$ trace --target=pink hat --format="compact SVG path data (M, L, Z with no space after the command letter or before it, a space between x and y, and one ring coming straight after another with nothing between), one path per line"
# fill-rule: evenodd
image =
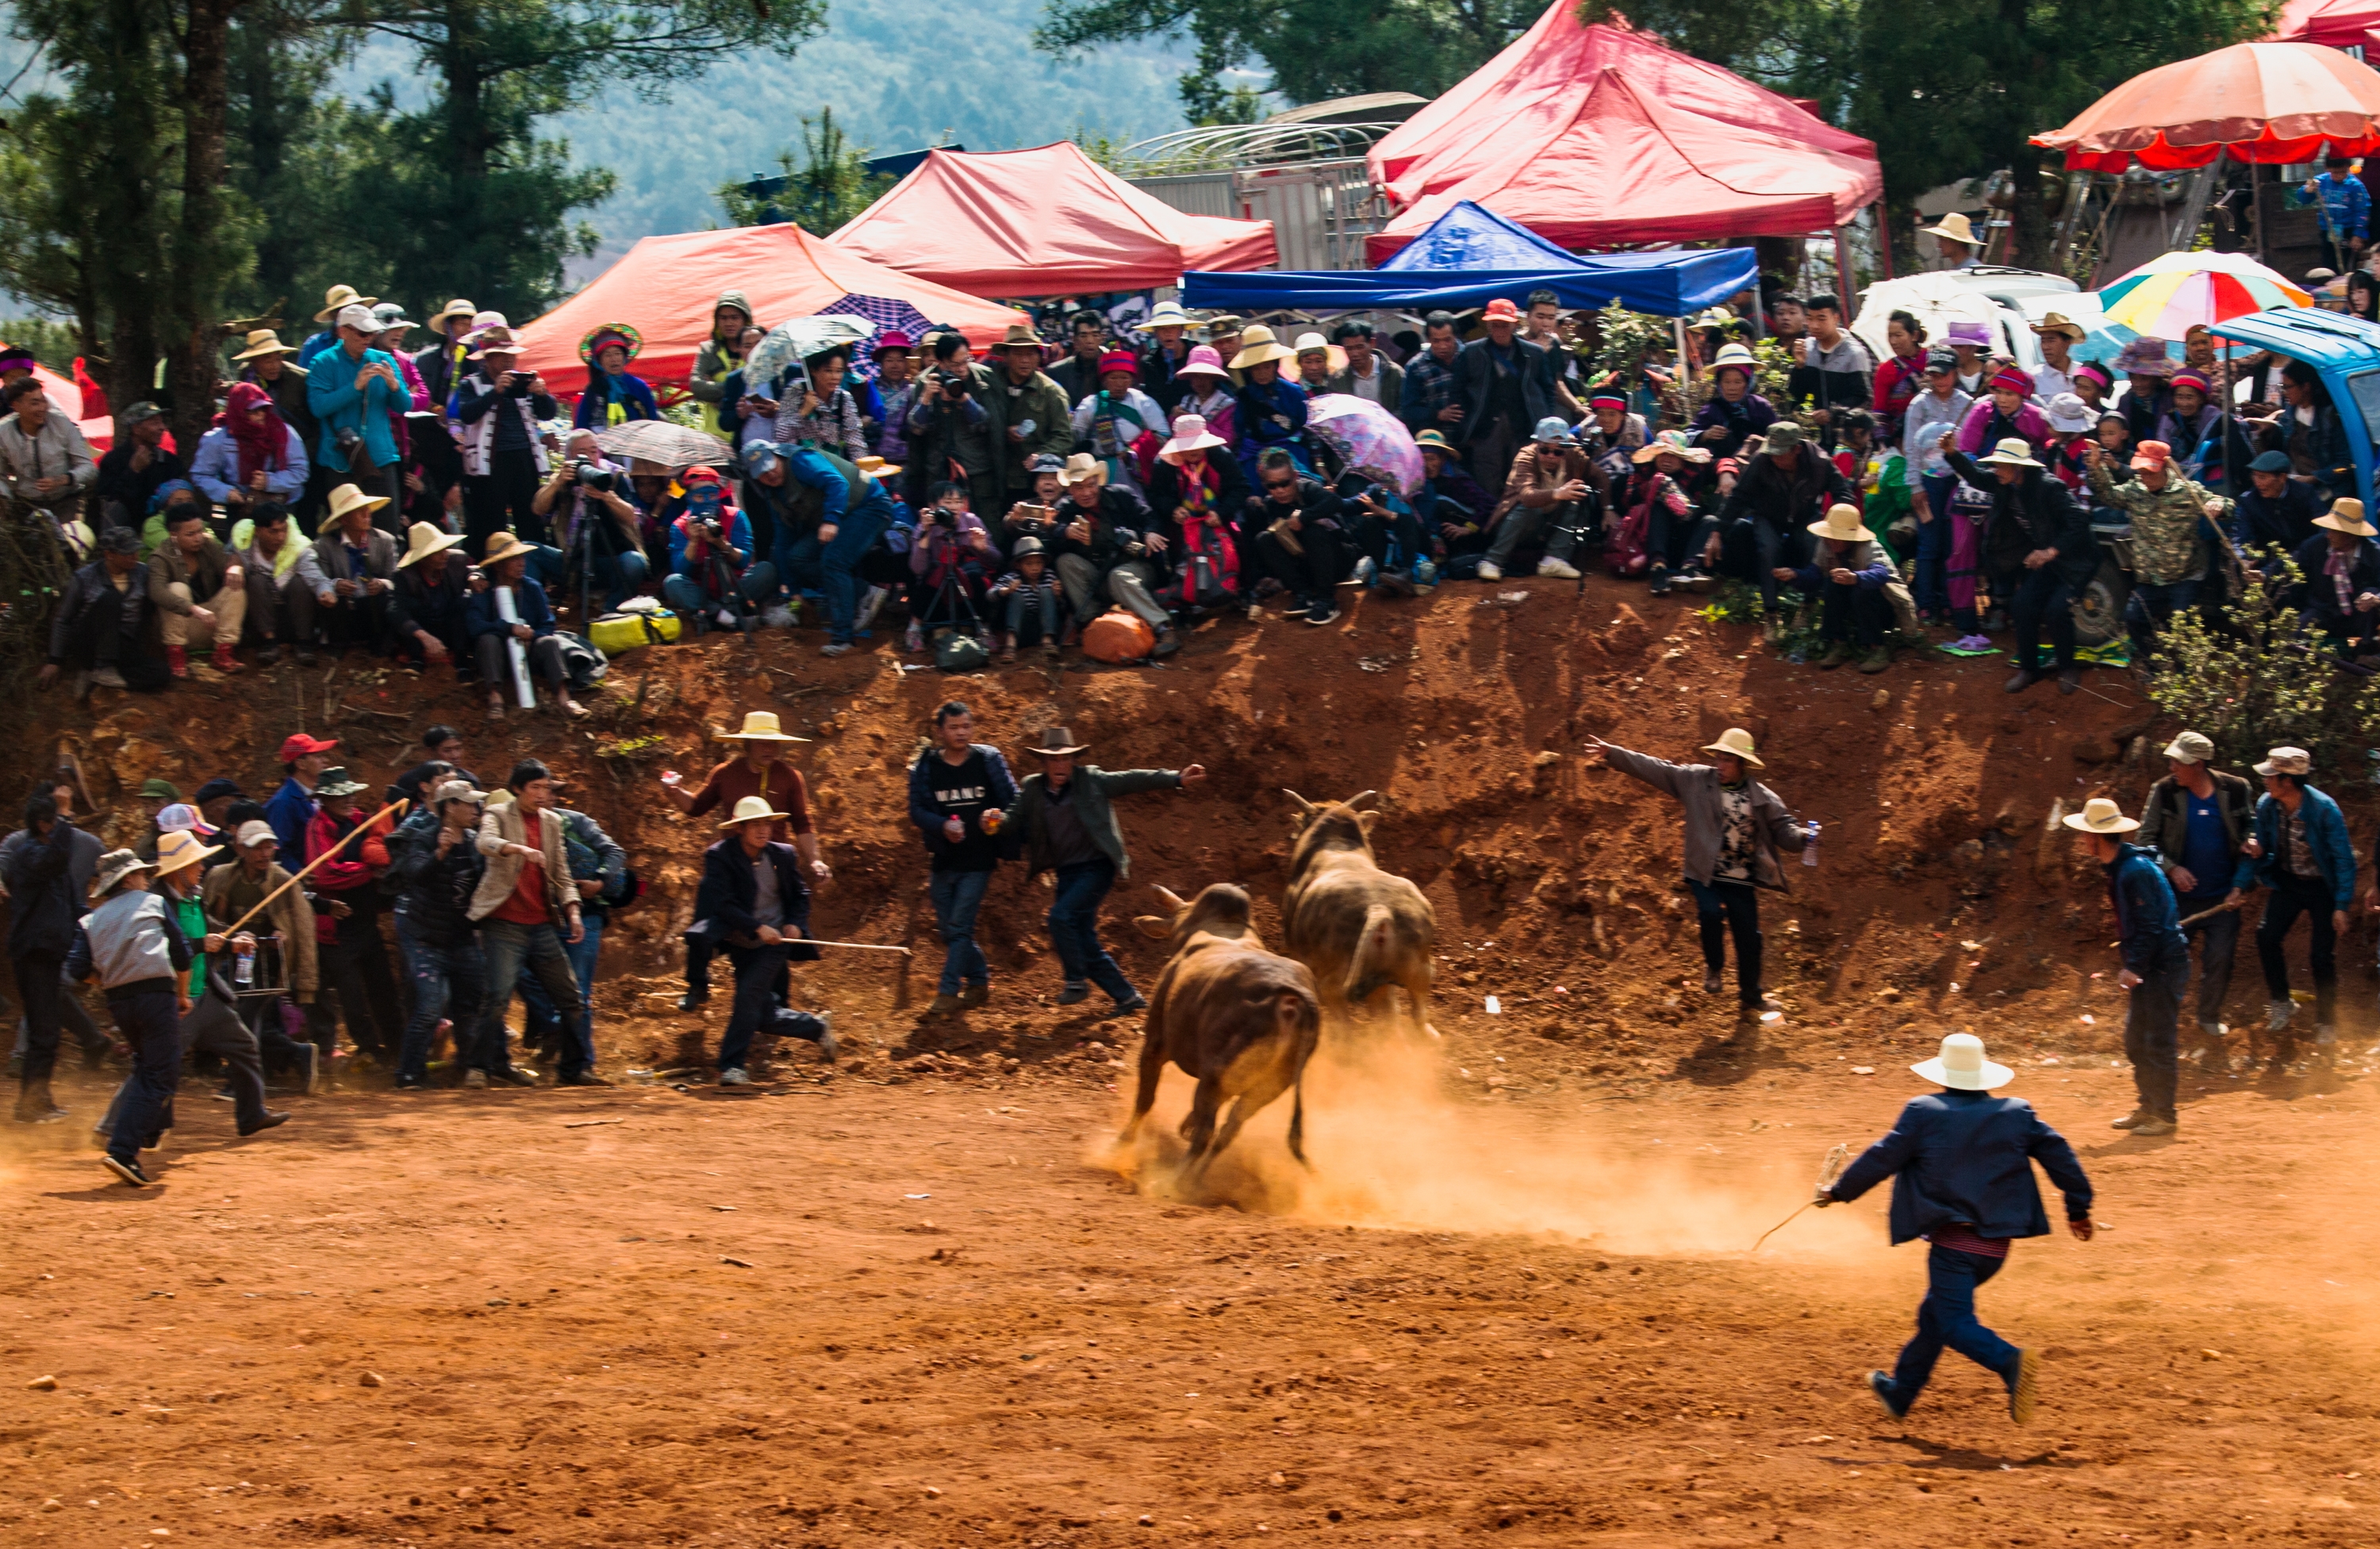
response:
M1192 348L1184 364L1177 369L1176 375L1202 374L1228 381L1229 374L1218 351L1212 345L1201 345Z
M1160 448L1159 456L1171 464L1182 454L1203 448L1227 447L1229 443L1222 438L1209 432L1206 419L1197 414L1184 414L1174 420L1172 436Z

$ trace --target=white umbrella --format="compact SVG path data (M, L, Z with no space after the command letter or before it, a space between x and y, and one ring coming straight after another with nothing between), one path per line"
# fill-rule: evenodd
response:
M813 355L866 340L875 330L868 320L845 315L827 314L793 319L776 326L757 345L744 365L747 392L754 392L775 381L787 368Z

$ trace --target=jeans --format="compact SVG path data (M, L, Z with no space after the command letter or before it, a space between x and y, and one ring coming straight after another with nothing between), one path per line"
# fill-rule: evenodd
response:
M173 1100L182 1059L191 1052L211 1054L225 1062L235 1102L236 1124L243 1132L255 1128L266 1113L261 1056L256 1036L239 1018L233 999L220 989L210 988L200 996L188 1015L179 1017L172 1063L164 1102L152 1121L131 1119L141 1099L139 1091L146 1051L137 1048L134 1074L121 1085L98 1128L115 1141L129 1133L137 1145L152 1143L174 1123ZM161 997L170 1007L172 998Z
M2174 1120L2177 1085L2178 1026L2181 998L2188 983L2189 961L2186 943L2167 952L2142 974L2143 982L2130 991L2124 1035L2126 1058L2132 1064L2140 1111L2154 1118Z
M946 949L937 993L955 996L964 981L989 986L990 966L974 936L977 917L993 875L991 871L937 870L930 873L929 896L936 916L938 931Z
M889 506L874 492L847 511L833 540L825 545L821 557L832 643L849 643L855 635L860 581L857 573L860 563L885 529L890 518Z
M1758 926L1757 888L1748 882L1715 878L1709 885L1687 877L1686 882L1695 902L1706 964L1711 974L1724 973L1724 939L1731 933L1735 944L1740 1003L1749 1008L1762 1003L1763 938Z
M511 1068L504 1018L515 983L526 964L535 974L560 1014L565 1035L559 1073L567 1076L591 1070L596 1059L586 1023L581 1018L581 999L559 929L550 924L523 925L489 916L480 923L487 995L468 1061L470 1067L493 1074Z
M749 565L736 578L735 598L722 599L712 596L702 581L686 575L673 574L662 579L662 597L674 611L689 614L713 612L723 607L732 611L738 611L738 601L759 606L778 593L778 582L775 568L766 561Z
M2162 585L2135 584L2126 606L2125 616L2132 646L2143 662L2153 654L2156 634L2177 611L2190 607L2195 601L2200 583L2192 579Z
M1852 640L1863 652L1883 645L1886 631L1892 623L1892 611L1882 589L1856 584L1847 587L1830 581L1825 582L1821 599L1822 637L1829 642Z
M1580 523L1587 517L1582 502L1563 502L1539 507L1516 504L1507 511L1498 525L1485 561L1501 569L1519 547L1539 534L1545 534L1545 558L1569 563L1578 543Z
M403 1032L398 1073L400 1081L427 1081L429 1050L439 1021L449 1018L461 1034L455 1040L458 1051L468 1051L486 992L485 960L477 940L468 938L456 947L436 947L419 939L401 911L397 916L397 940L414 991L414 1010Z
M1067 984L1094 983L1120 1002L1133 999L1136 993L1097 938L1098 909L1116 880L1114 865L1103 858L1056 867L1055 896L1046 920Z
M1928 1253L1929 1289L1918 1311L1916 1336L1905 1345L1895 1366L1890 1386L1895 1405L1905 1410L1923 1392L1944 1347L1960 1352L2012 1385L2018 1369L2019 1350L1978 1322L1974 1306L1975 1292L2003 1267L2007 1260L1933 1245Z
M107 1154L120 1161L134 1161L142 1146L155 1140L166 1127L183 1059L176 995L170 990L155 990L109 999L109 1008L120 1034L133 1049L133 1070L111 1107Z
M1053 579L1046 575L1038 586L1020 585L1005 599L1005 625L1013 645L1022 644L1025 623L1029 616L1037 620L1038 638L1048 643L1056 641L1061 632L1058 590Z
M2335 952L2334 902L2328 883L2318 880L2302 880L2285 873L2269 898L2255 938L2270 1001L2285 1005L2292 999L2284 945L2301 913L2311 918L2310 964L2316 996L2315 1022L2318 1026L2333 1026L2338 978Z
M819 1019L805 1012L781 1016L780 988L793 945L790 941L741 947L731 945L726 949L735 977L735 998L727 1027L722 1040L718 1062L721 1070L744 1069L747 1063L753 1037L761 1031L777 1031L816 1042L824 1029Z
M1947 474L1924 478L1922 484L1933 520L1920 524L1912 588L1915 604L1921 613L1937 615L1948 613L1950 604L1946 574L1950 548L1949 502L1958 481L1955 476Z
M564 942L565 952L580 990L582 1032L588 1047L591 1047L592 986L601 951L604 924L601 914L588 911L582 914L583 938L576 944ZM523 1032L523 1046L536 1048L562 1046L560 1014L536 977L525 968L516 984L528 1013Z
M2196 1001L2196 1019L2204 1025L2220 1024L2230 984L2240 930L2240 910L2222 910L2184 927L2185 939L2201 936L2200 982ZM2216 907L2228 890L2180 900L2180 913L2184 919Z
M2044 623L2047 623L2058 671L2072 668L2077 638L2070 607L2074 589L2062 575L2056 561L2022 573L2013 599L2014 653L2017 666L2029 672L2039 669L2039 643Z

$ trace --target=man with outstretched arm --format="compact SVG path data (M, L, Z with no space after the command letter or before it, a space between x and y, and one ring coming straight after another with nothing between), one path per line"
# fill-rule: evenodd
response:
M1927 1294L1919 1308L1916 1336L1904 1346L1894 1372L1871 1371L1867 1386L1895 1420L1905 1417L1925 1386L1943 1348L1958 1350L2001 1378L2008 1388L2011 1420L2029 1424L2036 1400L2039 1353L2010 1344L1976 1319L1974 1293L2004 1266L2012 1239L2047 1235L2050 1228L2030 1166L2037 1160L2064 1194L2069 1228L2079 1241L2094 1236L2092 1186L2069 1144L2037 1116L2024 1099L1987 1095L2015 1079L2012 1069L1986 1060L1983 1042L1970 1034L1946 1035L1937 1057L1911 1066L1912 1072L1944 1090L1908 1101L1891 1131L1866 1150L1813 1202L1819 1206L1855 1200L1889 1176L1894 1181L1888 1220L1893 1245L1922 1238L1930 1243Z

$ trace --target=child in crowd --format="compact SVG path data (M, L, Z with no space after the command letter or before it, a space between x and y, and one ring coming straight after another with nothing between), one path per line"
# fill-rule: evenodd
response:
M988 599L995 608L1004 610L1004 631L999 659L1003 662L1014 662L1020 646L1026 643L1025 631L1029 621L1045 655L1055 656L1062 629L1060 590L1039 538L1028 536L1017 539L1013 554L1014 569L1001 575L989 590Z

